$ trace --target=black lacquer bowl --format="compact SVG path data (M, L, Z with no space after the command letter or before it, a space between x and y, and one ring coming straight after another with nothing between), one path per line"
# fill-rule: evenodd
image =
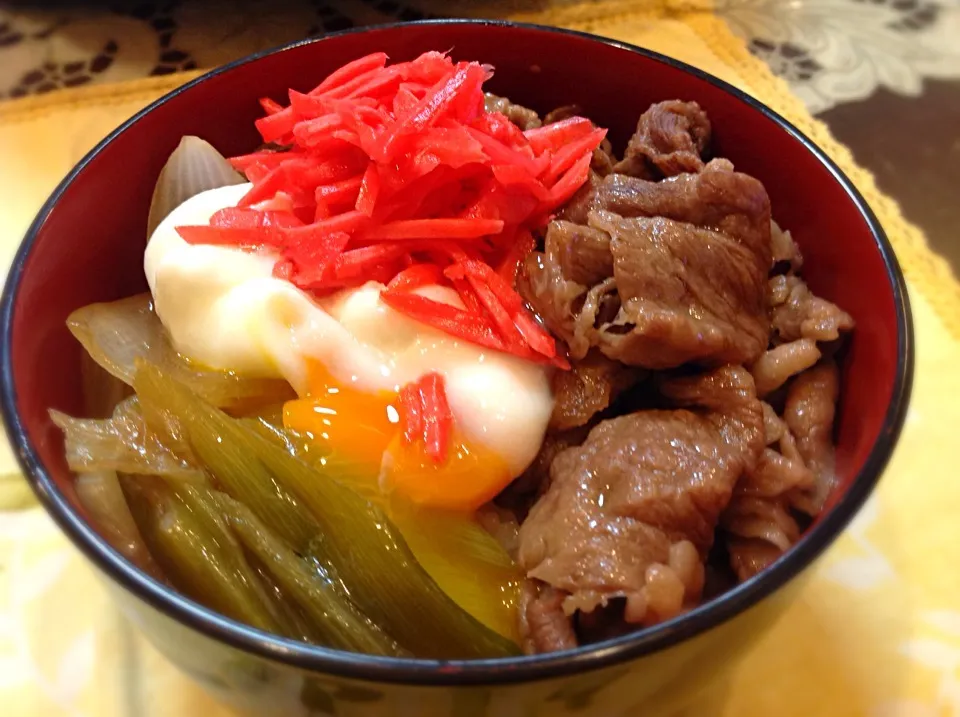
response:
M874 487L894 447L906 409L912 373L912 327L903 279L883 230L850 182L818 148L773 112L732 87L686 65L634 47L578 33L496 22L442 21L362 29L297 44L240 61L198 79L160 99L109 136L78 165L47 202L23 242L7 284L0 313L0 370L4 419L28 477L48 511L101 575L122 609L171 660L226 701L254 715L318 714L452 716L669 715L724 672L782 610L810 564L835 540ZM256 631L221 616L160 585L126 562L88 525L78 508L62 453L62 439L46 414L49 407L75 413L80 410L79 347L63 325L69 312L88 303L118 299L143 290L142 238L155 177L183 134L202 135L226 155L246 153L259 144L252 121L259 115L258 97L285 98L287 88L307 89L343 63L376 50L400 62L425 51L450 48L456 57L492 63L497 70L489 89L542 111L576 102L622 146L641 112L652 102L676 98L698 101L713 120L715 151L766 185L778 222L791 230L805 255L805 276L813 291L843 306L858 322L845 359L837 435L840 484L825 513L789 553L764 573L688 614L645 631L574 651L514 660L444 663L376 658L310 647Z

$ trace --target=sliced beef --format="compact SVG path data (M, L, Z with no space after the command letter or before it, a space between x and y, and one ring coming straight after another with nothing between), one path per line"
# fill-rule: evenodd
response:
M550 226L551 239L556 245L562 274L567 280L589 286L599 283L613 274L613 257L610 247L610 236L602 230L565 221L558 221Z
M808 505L802 506L806 513L815 514L820 511L836 483L833 434L837 400L839 395L839 371L834 361L824 361L813 368L800 374L793 382L788 391L784 413L785 424L795 438L797 451L815 478L815 485L811 488Z
M565 220L574 224L586 225L589 214L596 206L598 201L597 196L600 188L609 176L596 170L590 172L587 181L561 209L558 215L559 219Z
M772 261L774 267L781 267L789 273L796 273L802 268L803 260L799 247L793 239L789 231L782 230L776 222L771 222L771 239Z
M563 611L563 602L566 596L561 592L536 580L526 580L521 588L520 602L518 611L521 646L528 655L576 648L578 644L571 618Z
M804 281L798 277L780 275L769 280L769 298L772 328L781 342L788 342L807 337L816 341L834 341L844 332L851 330L855 325L852 317L833 303L813 295Z
M755 381L758 395L763 397L784 385L789 378L815 365L822 356L814 340L805 338L775 346L763 353L750 369Z
M537 113L533 110L517 104L512 103L509 99L497 96L490 93L485 93L484 98L485 111L490 112L497 112L503 114L512 122L523 130L536 128L542 125L541 121Z
M780 453L791 460L804 462L796 446L796 442L793 435L782 418L778 416L772 406L766 401L762 402L764 414L765 437L767 446L775 446Z
M537 455L527 469L502 492L496 498L497 504L508 508L521 520L525 518L534 502L547 491L550 485L550 467L555 457L568 448L581 445L586 438L591 427L590 424L563 431L553 431L547 433Z
M755 467L744 474L738 482L732 504L741 496L775 499L787 496L794 490L807 490L813 487L814 477L803 461L789 458L770 447L764 449Z
M598 606L590 612L580 612L575 616L576 630L580 644L592 644L624 635L636 631L636 625L628 623L624 618L625 600L618 598L609 600L606 606Z
M623 160L614 167L614 172L649 179L659 179L685 173L700 172L704 168L703 156L709 145L711 134L711 124L706 114L697 103L673 100L654 104L640 117L635 133L630 140Z
M617 396L643 377L644 372L612 360L595 350L582 359L571 363L571 370L555 373L552 384L555 403L548 430L555 431L564 431L586 425L595 415L610 406Z
M592 287L567 278L565 274L565 268L594 266L593 258L574 261L569 255L574 240L573 225L565 222L555 221L549 224L545 235L543 252L532 252L525 258L517 275L517 288L554 335L566 342L572 358L581 359L585 357L590 347L590 333L592 329L592 317L583 318L584 311L595 312L595 308L590 304L590 292L597 293ZM609 281L612 285L612 276L599 281L597 286L605 286ZM612 255L606 262L612 268ZM583 324L577 329L578 321Z
M753 469L744 472L737 484L732 502L737 501L740 496L767 498L779 498L799 490L807 490L813 486L814 478L797 450L794 438L786 424L775 412L770 404L763 402L764 430L766 447Z
M769 333L762 288L765 272L755 252L730 235L659 217L625 219L611 213L591 214L591 225L604 229L610 236L619 313L613 320L601 324L599 346L606 355L625 363L655 369L673 367L692 361L715 364L752 362L766 348Z
M691 606L691 601L704 593L707 579L705 566L697 549L690 541L681 541L671 544L666 564L654 563L646 569L644 590L630 599L615 598L602 605L578 613L576 617L577 631L581 643L588 644L622 635L635 629L635 624L654 624L675 616ZM577 598L565 600L564 606L568 612L575 607Z
M800 533L795 516L795 510L814 516L820 512L835 483L834 465L833 424L840 379L833 361L824 361L798 375L789 386L783 419L776 416L770 406L764 405L765 430L767 446L754 467L745 471L737 484L733 497L722 516L721 524L730 536L728 547L731 566L741 580L747 579L771 563L798 540Z
M765 401L761 401L764 418L764 427L765 441L766 445L770 445L780 441L787 429L785 424L782 420L776 413L775 409Z
M780 556L782 552L778 547L764 540L732 537L727 541L731 567L739 580L744 581L761 572L774 563Z
M543 119L543 124L548 125L570 118L583 115L582 108L578 105L572 104L559 107L547 113Z
M727 545L730 565L740 580L746 580L766 568L799 539L800 532L795 515L802 512L812 516L819 513L833 484L833 460L832 427L837 385L835 375L830 372L833 362L825 362L810 368L804 366L820 357L813 339L800 339L769 350L752 368L759 387L784 382L792 372L797 374L788 387L783 418L777 416L772 407L764 402L765 435L767 445L755 467L744 472L735 489L733 498L721 518L721 524L728 535ZM781 353L782 362L774 362L770 357ZM799 448L801 434L803 438L803 451Z
M727 160L712 160L699 175L681 175L663 182L652 182L617 174L610 175L598 183L590 208L612 212L624 217L661 217L719 231L737 239L766 260L765 272L771 264L771 224L769 198L762 184L754 178L734 171L732 166Z
M610 211L625 217L664 217L726 232L742 238L751 246L763 251L772 261L769 199L761 183L748 175L735 172L732 164L724 159L714 159L706 165L700 175L680 175L669 180L656 182L617 173L605 177L594 173L561 212L561 219L584 225L591 211L598 210Z
M617 161L613 151L612 145L606 137L594 152L591 161L591 170L600 177L604 177L614 173Z
M519 288L552 332L567 342L573 359L583 358L593 346L610 358L631 365L654 369L671 368L690 361L706 364L753 363L767 347L770 332L766 305L767 279L771 261L769 201L763 187L750 177L724 169L712 169L697 175L685 175L657 183L615 175L597 181L596 191L582 200L592 206L583 225L567 220L550 223L544 242L544 251L528 255L519 278Z
M799 539L799 529L785 502L780 500L770 500L758 497L746 497L732 502L722 516L722 526L733 535L744 538L762 540L776 546L781 552L785 551Z
M568 613L577 609L588 612L612 598L626 597L625 619L634 622L650 622L680 610L686 601L698 599L703 582L702 561L711 545L719 516L729 500L738 476L755 463L763 447L763 411L748 373L741 368L725 367L703 375L666 381L660 388L666 399L686 409L644 411L604 421L592 429L584 445L563 451L551 462L551 486L530 511L520 530L519 562L528 575L570 595L564 603ZM690 556L695 554L698 567L691 567Z

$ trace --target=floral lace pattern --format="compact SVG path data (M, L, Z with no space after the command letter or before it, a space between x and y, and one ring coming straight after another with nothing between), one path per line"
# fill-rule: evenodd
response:
M960 5L950 0L739 0L717 0L716 11L748 45L752 52L769 64L775 73L787 80L812 113L819 113L841 103L864 99L881 87L910 97L920 94L924 78L960 79L960 47L954 42L960 29Z
M129 5L110 11L91 8L24 12L0 8L0 99L21 97L91 83L106 83L217 66L259 50L324 33L354 27L355 21L340 11L337 3L309 0L276 3L263 0L203 0L167 0Z
M91 83L102 83L214 66L281 43L364 24L395 20L408 21L450 15L476 15L479 10L526 18L531 3L508 2L473 4L460 1L444 4L415 0L354 0L348 3L319 0L264 0L150 0L108 11L85 9L30 11L0 10L0 98L25 96ZM960 47L952 41L960 31L960 6L953 0L714 0L714 9L774 72L787 81L814 114L840 103L863 99L880 87L911 96L919 93L924 77L960 78ZM594 15L624 10L619 2L591 3ZM558 11L582 4L561 1L552 3Z

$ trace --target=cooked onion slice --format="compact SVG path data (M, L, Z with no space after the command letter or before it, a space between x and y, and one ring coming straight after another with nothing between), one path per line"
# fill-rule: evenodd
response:
M146 547L135 523L119 483L117 474L111 470L79 474L74 484L79 501L100 533L121 554L153 577L162 580L162 574Z
M284 380L242 377L232 372L204 368L188 361L174 349L163 326L153 310L149 293L113 302L88 305L72 313L67 320L68 328L96 362L114 376L130 386L133 382L135 359L141 358L152 363L214 405L227 408L250 407L278 402L294 397L293 391Z
M74 418L55 410L49 410L50 418L64 434L67 464L72 471L79 473L99 473L105 471L171 476L188 480L203 479L200 469L177 455L146 425L138 398L133 396L118 404L112 416L106 419L90 419Z
M206 190L242 183L246 181L216 149L206 141L194 136L185 136L169 158L158 178L153 195L148 219L147 236L151 236L162 220L186 200Z

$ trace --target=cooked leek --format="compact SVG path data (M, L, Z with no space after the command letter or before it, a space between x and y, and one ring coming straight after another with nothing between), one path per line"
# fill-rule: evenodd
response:
M517 606L523 574L495 538L482 527L473 515L445 512L392 503L390 515L419 563L444 591L461 607L489 628L514 641L519 640L517 616Z
M418 562L436 583L461 607L486 626L511 640L518 641L517 606L522 573L499 542L479 524L475 516L421 508L397 499L389 499L379 491L375 475L366 476L322 450L318 445L288 430L276 427L261 420L246 423L249 427L309 464L323 477L335 476L366 498L383 508L394 522Z
M161 403L180 416L195 451L227 490L251 508L254 514L296 548L306 527L317 523L321 539L315 542L317 557L337 574L360 610L416 656L439 658L481 658L518 654L517 646L477 621L455 603L422 568L401 535L383 511L338 481L318 475L316 471L264 436L206 404L184 386L155 367L142 362L134 385L142 399ZM283 516L300 521L300 527L291 531Z
M503 656L516 653L516 646L482 625L459 607L437 584L418 562L400 533L382 510L336 480L321 477L310 467L258 435L250 433L248 445L279 481L300 497L321 523L323 539L316 548L316 557L334 567L362 611L395 636L399 643L419 656L442 658L472 658Z
M267 569L252 555L248 551L246 555L249 563L256 573L260 583L269 596L275 611L280 615L281 619L288 628L290 636L303 641L316 644L320 642L320 635L312 621L298 604L287 595Z
M156 367L143 364L134 381L134 387L149 416L162 414L175 415L182 431L193 452L225 492L250 507L259 518L296 550L303 551L321 529L299 499L277 481L260 461L253 457L245 444L247 432L239 423L206 404L182 384L166 376Z
M300 606L312 620L323 644L334 648L388 656L400 656L407 654L392 639L353 606L345 596L329 581L325 581L307 568L303 561L280 539L271 532L247 507L221 493L217 499L223 514L246 548L254 554L279 584Z
M265 586L261 577L247 559L241 543L229 526L223 515L210 487L185 484L173 486L177 495L203 527L216 540L250 589L268 609L283 628L283 634L294 637L303 636L297 625L286 620L282 611L278 610L273 596Z
M175 586L192 598L230 617L266 631L283 634L282 628L257 585L251 584L246 574L237 568L238 561L243 560L242 554L231 554L232 546L221 541L198 520L177 495L161 478L123 476L122 486L138 526L152 553Z

